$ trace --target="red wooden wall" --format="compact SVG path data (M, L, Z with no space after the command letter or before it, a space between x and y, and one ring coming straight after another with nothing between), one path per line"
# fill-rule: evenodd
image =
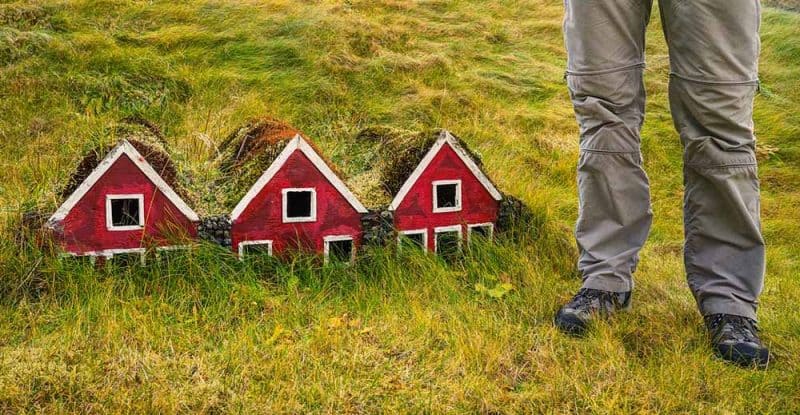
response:
M395 227L400 231L408 230L427 229L428 233L428 239L427 243L429 250L434 251L434 228L443 226L462 225L463 238L467 237L467 224L474 224L492 222L496 222L499 210L499 204L483 186L458 156L449 144L445 144L438 153L395 211L394 215ZM433 213L433 201L432 182L438 180L462 180L462 211L455 212Z
M299 248L303 250L321 253L324 248L323 237L334 235L353 235L354 249L361 245L361 216L339 192L327 180L302 152L296 150L270 181L250 203L232 225L231 233L233 251L238 252L238 244L243 241L264 240L273 240L273 254L278 255L287 249ZM317 218L316 222L290 223L282 223L282 190L286 188L315 188L317 197Z
M123 154L106 172L73 208L62 222L63 231L57 232L56 236L65 251L79 254L94 251L113 249L127 249L144 247L144 243L160 246L172 245L176 239L183 237L195 238L197 234L196 226L170 201L164 196L127 155ZM109 231L106 226L106 194L143 194L145 225L144 230L116 231Z

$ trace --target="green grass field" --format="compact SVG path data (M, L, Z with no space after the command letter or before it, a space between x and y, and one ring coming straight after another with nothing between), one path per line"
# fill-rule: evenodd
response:
M578 288L570 230L578 209L574 179L578 133L562 76L566 60L561 37L561 0L458 1L121 0L0 0L0 207L4 219L0 239L0 412L163 413L535 413L594 412L799 413L800 405L800 14L766 7L763 19L762 91L756 102L764 232L769 245L768 274L760 311L762 331L775 356L767 371L742 370L714 359L682 272L681 148L669 116L667 100L668 60L659 22L654 18L648 39L648 115L643 134L643 151L653 190L654 226L639 267L633 311L597 328L584 341L564 337L550 325L554 310ZM165 265L152 260L147 267L96 269L17 247L19 215L32 207L53 211L60 201L55 196L90 142L114 140L108 128L125 116L138 115L157 123L178 155L179 168L197 190L213 179L216 144L249 118L269 114L286 120L309 134L344 173L359 169L351 139L364 127L381 124L407 129L445 127L457 133L482 155L487 170L502 189L531 205L538 220L520 241L481 247L451 266L429 256L370 251L354 267L320 267L307 257L280 264L242 264L229 253L209 245ZM507 283L512 290L485 291Z

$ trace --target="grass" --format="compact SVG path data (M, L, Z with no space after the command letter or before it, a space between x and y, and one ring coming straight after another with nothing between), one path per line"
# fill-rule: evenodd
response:
M702 324L684 280L681 259L681 153L667 105L668 60L658 21L654 18L648 36L648 115L643 134L643 151L653 188L654 225L638 274L634 311L599 327L584 341L561 336L549 323L554 310L578 288L569 233L577 211L574 177L578 132L562 79L564 65L560 1L324 1L318 2L189 0L183 1L0 0L0 205L4 219L0 247L0 412L464 413L609 412L800 412L800 328L798 267L800 255L800 88L800 15L767 7L763 21L762 91L756 103L764 230L768 245L768 275L760 309L761 329L776 358L767 371L747 371L711 358ZM442 127L455 131L483 156L486 168L502 189L527 201L541 221L520 241L480 247L459 263L447 265L432 257L371 251L352 268L322 267L302 256L289 263L243 264L214 246L201 246L186 257L145 267L96 269L17 248L16 218L27 208L55 209L57 192L90 141L110 140L109 125L129 115L141 116L156 122L179 155L181 173L199 190L214 177L210 163L221 140L250 117L266 114L286 119L312 136L345 173L358 170L358 160L349 158L353 136L363 127L382 123L406 129ZM509 282L514 289L496 299L475 284L491 288Z

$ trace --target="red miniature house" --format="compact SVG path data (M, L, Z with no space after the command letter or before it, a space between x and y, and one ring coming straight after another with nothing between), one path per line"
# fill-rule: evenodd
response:
M447 131L442 131L438 138L405 180L389 206L389 210L393 212L395 227L398 233L398 242L415 243L430 251L439 252L451 251L460 249L465 239L469 241L475 234L492 239L498 216L502 195L456 138Z
M161 250L179 247L170 243L178 238L196 237L196 225L199 220L198 216L184 201L169 183L175 178L175 171L167 155L141 142L122 140L101 160L93 154L84 159L71 181L75 185L68 189L66 199L49 220L47 225L54 233L55 239L68 255L112 258L116 255L138 254L143 262L146 246L154 246Z
M231 230L232 248L242 259L248 254L257 252L277 255L288 250L300 250L323 253L326 259L333 257L339 260L351 261L362 242L361 215L368 211L306 140L298 133L286 145L234 209L231 215Z

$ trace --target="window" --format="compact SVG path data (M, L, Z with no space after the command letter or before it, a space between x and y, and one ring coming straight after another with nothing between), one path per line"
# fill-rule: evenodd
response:
M182 261L186 261L188 253L192 249L192 245L174 245L170 246L162 246L156 248L156 256L158 260L164 263L179 263Z
M452 226L442 227L435 228L435 251L447 259L456 255L460 252L462 240L462 229L461 225L456 225Z
M468 225L468 240L471 242L474 236L477 236L480 240L490 241L493 237L493 230L494 226L493 223L483 223L481 224L476 224Z
M272 256L273 241L269 240L256 240L252 241L244 241L240 242L238 247L240 260L244 260L248 256Z
M106 219L107 229L111 231L117 231L138 230L143 228L144 220L143 195L139 194L137 195L107 195L106 200Z
M68 260L74 264L79 264L84 266L93 265L96 263L97 255L85 254L63 253L59 255L59 260Z
M422 229L418 230L401 231L398 237L398 246L400 250L409 249L418 249L427 250L427 229Z
M441 180L433 182L433 213L450 212L461 211L461 180Z
M146 261L145 255L146 253L146 248L133 248L131 249L114 249L100 252L100 254L108 259L113 263L117 265L122 266L145 265Z
M325 262L327 263L331 261L348 263L353 261L355 257L355 253L354 244L352 236L346 235L339 236L328 236L324 238L324 248Z
M302 188L298 189L293 188L289 189L283 189L283 223L302 222L312 222L316 220L316 191L312 188Z

